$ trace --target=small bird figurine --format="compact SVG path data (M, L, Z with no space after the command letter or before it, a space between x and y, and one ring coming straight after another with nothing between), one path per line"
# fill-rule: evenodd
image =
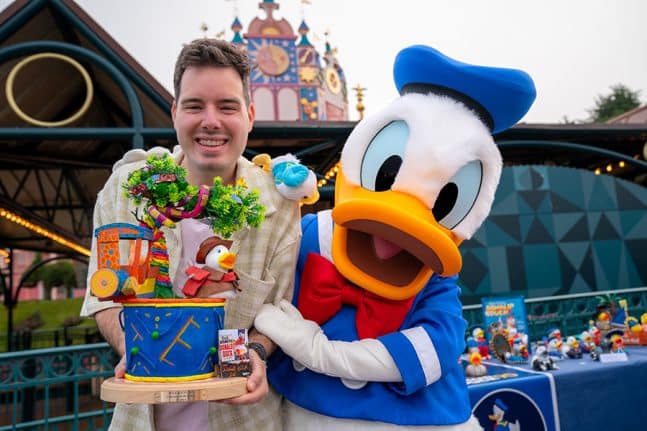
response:
M274 178L276 187L280 194L287 199L298 201L303 204L313 204L319 200L319 194L316 176L313 171L301 164L297 158L290 153L271 159L269 155L265 154L259 154L252 159L252 162L267 172L271 172Z
M629 330L633 333L638 334L643 331L643 329L638 319L632 316L628 316L626 320L626 324Z
M224 240L216 236L212 236L203 241L200 246L196 255L196 264L203 264L211 270L196 266L190 266L185 270L189 277L182 290L187 297L203 296L222 298L234 298L238 290L238 276L233 270L236 254L229 250L233 243L231 240ZM210 288L208 293L204 292L199 292L207 281L218 282L217 288Z
M477 344L479 353L483 359L490 359L489 345L485 337L484 329L477 327L473 330L472 334Z
M624 353L624 341L621 335L617 334L615 334L610 337L611 345L611 352L614 353Z
M582 350L579 342L575 336L569 336L566 341L567 349L563 349L562 352L566 354L567 358L576 359L582 358Z
M482 364L482 358L479 352L472 352L469 357L469 363L465 369L466 374L471 377L479 377L485 375L487 372L486 366Z
M563 344L561 340L562 339L554 338L548 341L547 347L548 353L552 358L557 360L564 359L565 357L562 351L562 346Z
M252 159L252 163L259 167L264 171L267 172L271 172L271 158L268 154L264 153L256 155Z

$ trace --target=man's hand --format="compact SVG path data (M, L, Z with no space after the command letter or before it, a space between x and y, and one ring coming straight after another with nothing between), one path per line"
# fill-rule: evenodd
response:
M115 307L102 310L96 313L94 316L97 327L104 338L119 355L125 355L125 341L124 332L119 321L119 314L121 310L121 307Z
M257 353L253 349L249 349L250 360L252 372L247 381L247 389L248 393L240 396L219 401L226 404L237 405L241 405L252 404L260 401L266 396L269 391L269 387L266 374L266 366L265 362L261 360Z
M115 373L115 378L119 378L120 379L124 378L126 370L126 355L123 355L120 360L115 367L114 371Z

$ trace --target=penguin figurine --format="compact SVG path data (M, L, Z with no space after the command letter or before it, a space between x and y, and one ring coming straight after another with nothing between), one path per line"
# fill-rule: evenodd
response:
M235 297L239 289L238 282L238 276L233 270L236 254L229 250L233 243L231 240L225 240L216 236L212 236L203 241L199 247L196 256L196 263L204 266L190 266L185 270L189 277L183 287L182 291L186 297L206 296L214 298L231 298ZM207 281L220 283L216 287L212 287L208 293L200 291Z

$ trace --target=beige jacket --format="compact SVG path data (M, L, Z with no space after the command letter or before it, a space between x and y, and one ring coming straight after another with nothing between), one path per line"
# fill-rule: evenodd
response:
M294 274L301 233L299 208L296 202L284 199L276 190L272 176L242 157L238 161L236 178L243 178L251 189L258 189L260 196L260 202L266 207L265 220L258 229L249 228L235 234L233 251L237 253L235 269L240 278L242 291L226 305L225 328L250 328L259 309L263 303L277 303L283 298L291 300ZM114 166L112 175L98 195L94 213L94 227L116 222L137 223L132 213L135 208L132 202L124 196L121 186L132 171L142 167L148 154L168 151L159 147L147 151L131 150ZM233 406L210 403L209 418L212 430L234 429L249 430L281 430L280 397L273 389L269 395L260 403L249 406ZM153 409L146 405L116 405L110 429L121 430L153 430ZM162 228L166 237L169 256L169 274L173 282L181 254L181 231L179 223L175 229ZM91 295L88 287L81 312L82 316L92 315L104 308L120 306L110 301L99 301ZM96 240L93 239L88 273L90 277L96 269ZM172 154L179 163L182 157L181 150L177 146Z

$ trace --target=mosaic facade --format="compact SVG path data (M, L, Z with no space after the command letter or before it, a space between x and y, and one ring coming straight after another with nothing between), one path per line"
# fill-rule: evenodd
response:
M464 305L479 303L482 296L520 294L530 298L647 286L647 189L624 180L583 170L546 166L520 166L504 168L490 216L472 239L462 244L463 268L460 274Z

